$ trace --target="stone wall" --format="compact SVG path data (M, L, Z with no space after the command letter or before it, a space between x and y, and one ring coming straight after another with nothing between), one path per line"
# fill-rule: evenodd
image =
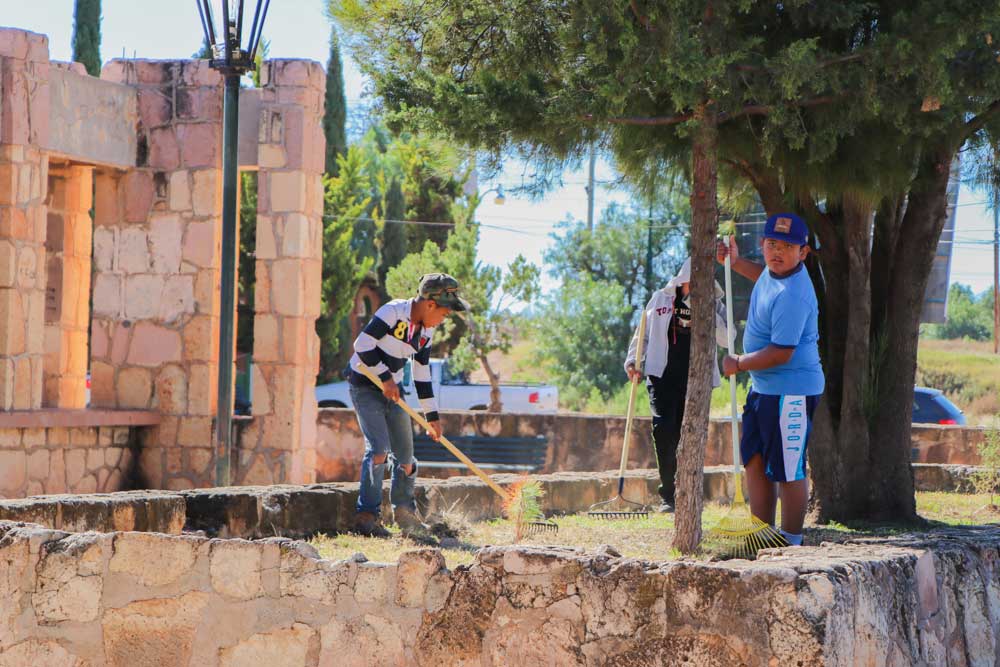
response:
M446 412L441 414L446 436L512 437L535 437L542 434L548 439L549 448L545 464L540 473L567 471L599 471L619 468L625 418L620 416L572 414L538 415L510 414L491 415L484 412ZM349 409L325 408L318 411L317 481L357 481L364 445L354 412ZM980 463L976 447L984 440L984 428L926 425L913 427L914 462L971 465ZM732 450L728 420L711 420L706 440L706 466L732 465ZM633 425L633 441L630 449L629 468L636 469L656 467L651 437L651 419L636 418ZM459 468L423 468L420 475L444 477L465 473Z
M74 64L50 63L46 36L0 27L0 412L49 408L77 411L87 408L87 372L91 381L90 406L99 410L157 412L161 418L145 434L136 478L155 488L177 489L208 486L216 482L213 448L217 394L220 320L222 77L203 60L111 60L96 79ZM322 125L325 79L321 65L296 59L265 62L261 88L240 96L239 168L259 171L255 360L254 398L256 434L245 434L241 457L233 457L232 482L308 482L314 480L316 415L314 388L319 346L313 325L320 306L324 149ZM14 493L17 486L0 484L0 493Z
M139 154L136 168L123 173L101 173L96 183L93 316L91 332L92 406L156 410L162 414L160 425L148 432L142 452L141 471L152 487L185 488L209 484L212 478L212 416L215 411L218 357L221 184L221 77L204 62L114 60L105 65L101 77L137 88L139 119Z
M109 427L49 427L0 429L0 497L15 498L41 494L112 492L133 487L134 448L138 443L131 438L132 429L127 426Z
M66 159L84 160L93 164L124 169L135 165L138 137L136 131L138 119L136 90L129 86L89 76L80 63L54 63L49 72L50 95L49 122L49 138L45 147L48 152Z
M276 59L267 63L262 71L259 134L258 206L255 264L252 423L241 432L235 482L245 484L308 483L316 480L316 419L315 380L319 365L319 340L314 327L320 310L323 232L323 178L325 143L322 125L325 74L320 64Z
M43 149L48 140L49 87L48 80L49 69L48 42L46 36L0 27L0 411L16 409L37 409L42 406L43 332L45 298L47 163Z
M307 545L278 538L253 542L141 533L75 534L4 522L0 528L0 569L7 592L0 602L0 664L59 667L238 666L257 664L293 667L392 665L570 666L686 664L695 667L739 665L987 665L996 662L1000 621L1000 536L997 531L949 530L925 539L901 537L882 544L864 543L771 552L757 561L651 563L622 558L609 546L590 553L568 548L489 547L480 551L472 565L449 571L439 550L425 549L403 553L396 563L370 563L361 557L335 562L323 560Z

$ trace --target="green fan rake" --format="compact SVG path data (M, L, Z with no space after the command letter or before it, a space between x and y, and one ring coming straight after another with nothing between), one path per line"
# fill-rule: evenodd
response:
M623 495L627 462L631 436L631 430L634 414L636 393L638 382L631 382L626 414L626 422L620 463L617 495L609 500L591 505L588 511L588 516L608 520L631 519L639 519L648 517L648 508L644 504L627 499ZM646 314L644 309L640 318L637 336L636 359L636 368L641 370L642 366L643 341L646 323Z
M725 557L754 559L760 549L787 546L787 542L777 529L752 514L745 500L742 489L739 444L739 423L737 419L737 400L736 375L731 375L730 380L731 420L731 431L733 455L733 470L735 489L733 501L727 513L709 533ZM732 296L731 262L728 253L725 259L725 275L728 345L728 352L732 356L735 346L735 332Z

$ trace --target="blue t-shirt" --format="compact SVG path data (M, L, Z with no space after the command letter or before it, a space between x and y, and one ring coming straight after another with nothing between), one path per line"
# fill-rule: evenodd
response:
M758 394L777 395L819 395L824 391L825 382L818 350L818 306L813 285L801 262L795 272L783 278L777 278L766 268L757 281L752 292L743 344L745 353L752 353L771 345L795 350L791 358L787 363L760 371L750 371L753 388Z

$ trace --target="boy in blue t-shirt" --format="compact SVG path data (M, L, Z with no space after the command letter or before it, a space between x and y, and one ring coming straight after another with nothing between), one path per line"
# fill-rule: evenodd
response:
M779 213L768 218L761 243L766 268L740 257L734 240L718 246L719 263L730 253L733 269L755 283L751 297L743 343L744 355L727 355L723 363L723 373L728 377L740 371L750 371L752 385L743 413L743 431L740 445L742 462L745 467L751 511L757 517L773 525L779 493L782 503L781 532L790 545L800 545L809 492L806 471L806 451L813 413L825 382L818 350L818 307L814 288L803 263L809 251L807 227L803 219L793 213Z

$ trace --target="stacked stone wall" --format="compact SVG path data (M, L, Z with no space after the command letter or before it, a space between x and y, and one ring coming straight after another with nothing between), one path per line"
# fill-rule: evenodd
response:
M49 73L48 41L46 36L0 27L0 410L35 409L42 407L43 330L45 299L45 268L46 210L48 159L42 148L48 141Z
M319 343L314 324L319 314L322 266L324 138L322 127L325 74L320 64L288 60L269 61L263 70L259 111L258 206L256 241L252 422L241 431L236 483L259 484L279 482L306 483L315 481L317 412L314 387L319 361Z
M623 416L572 414L492 414L466 411L441 413L444 431L447 436L504 437L546 437L548 444L546 459L539 473L611 470L619 466L625 420ZM323 408L318 414L317 481L357 481L364 448L364 441L353 409ZM978 427L914 425L912 433L914 463L978 465L980 460L977 448L985 437L985 429ZM711 420L706 440L706 466L732 465L732 450L728 420ZM633 425L633 437L629 460L629 469L653 468L656 464L651 435L651 419L635 418ZM449 477L456 474L467 474L463 468L437 468L423 467L421 476ZM416 425L414 431L418 436L422 430Z
M126 426L114 427L52 427L0 429L0 497L15 498L43 494L113 492L132 487L135 482L132 478L135 442L131 439L132 429Z
M214 473L211 444L217 395L221 205L221 77L203 61L113 61L105 65L102 78L132 86L138 90L138 167L127 172L109 172L98 175L94 246L93 322L91 332L92 406L155 410L162 415L159 426L149 430L142 451L141 470L150 487L174 489L210 485Z
M43 664L51 667L238 666L260 664L294 667L393 665L569 666L686 664L695 667L739 665L988 665L996 661L1000 623L1000 536L996 532L948 530L928 539L901 537L885 543L862 543L772 552L755 562L737 561L722 564L646 562L622 558L609 546L591 553L569 548L490 547L480 551L472 565L449 571L437 549L404 552L395 563L371 563L360 556L337 563L320 559L310 546L278 538L252 542L142 533L74 534L5 522L0 529L0 570L6 593L0 603L0 664Z

